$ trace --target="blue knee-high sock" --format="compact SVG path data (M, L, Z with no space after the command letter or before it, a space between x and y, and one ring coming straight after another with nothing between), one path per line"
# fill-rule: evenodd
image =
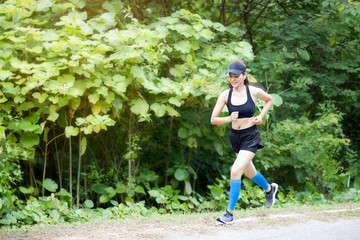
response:
M241 187L241 179L236 179L238 180L231 180L230 187L229 202L228 209L230 210L234 210L240 193Z
M256 176L250 179L257 184L265 190L267 190L269 188L269 184L268 183L264 177L261 173L257 171L256 175L254 175Z

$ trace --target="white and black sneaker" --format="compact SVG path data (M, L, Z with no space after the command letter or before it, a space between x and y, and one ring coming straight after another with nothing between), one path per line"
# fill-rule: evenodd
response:
M233 214L230 213L230 212L226 210L226 212L221 216L216 219L219 222L223 224L229 224L233 223Z
M271 208L274 204L276 200L276 194L278 190L278 184L276 183L271 183L270 186L271 186L271 190L270 192L265 194L266 200L265 204L267 208Z

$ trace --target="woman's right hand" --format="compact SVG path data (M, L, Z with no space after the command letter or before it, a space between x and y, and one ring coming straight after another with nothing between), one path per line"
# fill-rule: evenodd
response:
M239 112L232 112L230 116L231 121L237 120L238 118Z

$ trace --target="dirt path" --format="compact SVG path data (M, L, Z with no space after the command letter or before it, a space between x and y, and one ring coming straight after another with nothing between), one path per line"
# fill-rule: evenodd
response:
M200 234L186 234L176 233L167 239L178 240L199 240L234 239L261 240L265 239L270 240L331 240L360 240L360 208L354 209L341 209L326 211L310 212L312 213L278 214L271 215L264 217L248 217L235 220L234 224L230 226L222 226L219 230L212 232Z
M79 223L50 225L42 226L38 225L16 229L0 229L0 239L37 239L68 240L97 239L95 240L112 239L165 239L184 240L207 239L243 239L252 240L259 239L276 240L290 239L297 240L304 239L308 240L317 239L323 240L342 239L360 239L360 204L354 205L345 205L329 206L324 209L307 207L303 208L279 209L267 209L263 208L246 211L236 212L237 216L233 224L224 226L216 223L215 218L221 213L160 215L147 217L131 217L130 219L95 221L91 223Z

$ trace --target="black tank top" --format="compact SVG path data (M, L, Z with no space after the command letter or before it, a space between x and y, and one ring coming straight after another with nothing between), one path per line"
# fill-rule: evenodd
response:
M238 118L249 118L254 116L255 110L255 104L251 97L249 86L246 86L247 98L247 102L241 105L232 105L231 102L231 98L233 90L233 88L230 89L229 92L227 104L227 105L229 113L230 116L232 112L239 112L239 114Z

